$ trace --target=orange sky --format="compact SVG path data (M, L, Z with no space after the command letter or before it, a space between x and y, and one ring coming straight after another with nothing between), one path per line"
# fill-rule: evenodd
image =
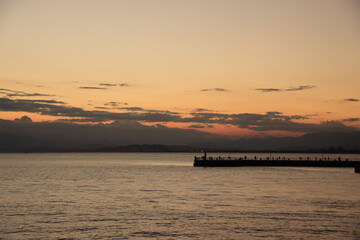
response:
M290 121L319 124L323 121L341 121L352 118L342 124L359 127L360 105L360 3L354 0L254 1L186 1L32 1L2 0L0 4L0 67L1 97L12 99L37 99L62 101L64 106L78 107L90 111L104 109L106 103L117 102L122 109L105 109L111 112L128 112L127 108L140 107L146 110L156 110L176 112L185 117L199 107L217 113L228 114L280 112L285 116L299 115L307 118ZM12 119L27 115L36 121L49 121L57 119L53 116L41 115L24 111L19 112L2 109L0 104L0 119ZM245 135L259 134L253 130L218 124L200 130L226 134ZM169 126L186 127L197 123L175 123L170 121L165 123ZM31 96L18 93L39 93L44 95ZM297 135L297 131L285 132L284 134ZM269 134L278 134L274 128Z

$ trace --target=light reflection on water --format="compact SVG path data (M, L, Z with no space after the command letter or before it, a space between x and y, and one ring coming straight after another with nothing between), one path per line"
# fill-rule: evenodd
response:
M192 168L193 154L181 153L62 153L60 154L0 154L0 161L0 238L8 239L29 238L54 239L58 238L113 239L289 239L360 239L360 212L360 174L355 174L353 169L326 168L264 167L217 168ZM224 156L239 156L239 154L216 154ZM353 159L359 159L359 155L347 155Z

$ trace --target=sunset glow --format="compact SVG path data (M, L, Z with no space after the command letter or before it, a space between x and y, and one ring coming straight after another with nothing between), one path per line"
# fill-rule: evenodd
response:
M35 122L80 119L79 124L89 123L94 124L125 120L137 121L147 125L161 124L170 128L190 129L222 135L248 136L298 136L306 133L319 131L358 130L360 126L360 5L358 1L347 0L289 1L68 1L5 1L0 1L0 78L1 86L0 119L11 120L27 115Z

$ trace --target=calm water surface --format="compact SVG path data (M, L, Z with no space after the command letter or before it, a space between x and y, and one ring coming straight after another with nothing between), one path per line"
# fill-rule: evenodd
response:
M264 167L217 168L192 168L193 154L179 153L56 153L52 154L0 154L0 239L58 239L62 238L77 239L360 239L360 174L355 174L353 169L326 168ZM342 158L360 159L360 155L349 155ZM227 154L231 156L241 156L237 154Z

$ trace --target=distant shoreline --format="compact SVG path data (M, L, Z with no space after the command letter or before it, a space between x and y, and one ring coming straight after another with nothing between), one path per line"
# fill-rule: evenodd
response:
M257 150L245 149L247 150L239 149L227 149L205 148L194 146L169 145L151 144L144 144L142 145L130 145L110 147L97 147L87 146L68 148L62 148L46 147L46 146L35 148L24 149L17 148L19 149L0 149L0 153L192 153L196 154L200 153L204 150L209 153L240 153L238 154L247 153L283 153L294 154L298 153L305 154L303 153L314 154L360 154L360 150L356 149L334 148L330 147L326 149L299 149L295 150L273 149Z
M102 150L61 150L63 151L55 150L42 150L44 151L29 150L19 151L21 150L11 151L1 151L0 149L0 154L9 153L185 153L202 154L201 150L195 151L165 150L167 151L161 150L120 150L122 151L114 150L110 150L106 151ZM294 154L300 153L303 154L360 154L360 150L348 151L323 151L317 150L309 151L303 150L295 151L283 150L285 151L279 150L254 150L256 151L248 150L220 150L215 149L211 150L207 150L207 154L216 153L237 153L241 154L248 153L260 153L264 154L265 153L270 154L268 153L275 154L279 153Z

